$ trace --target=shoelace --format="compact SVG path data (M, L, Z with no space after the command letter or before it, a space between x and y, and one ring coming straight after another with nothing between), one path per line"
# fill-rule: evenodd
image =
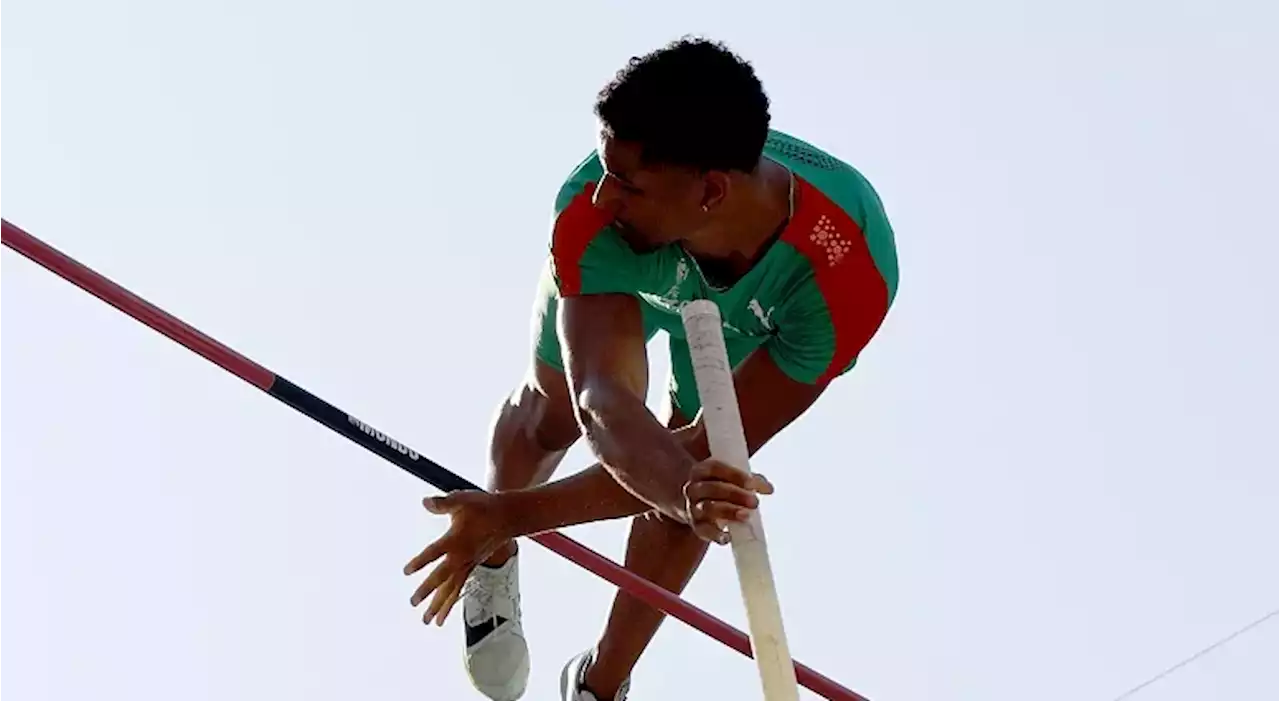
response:
M486 571L484 567L477 567L464 584L463 597L474 602L478 608L477 612L481 620L495 617L497 613L494 609L494 598L500 595L505 599L512 601L515 616L520 617L520 602L518 596L513 595L510 579L502 574L495 572Z

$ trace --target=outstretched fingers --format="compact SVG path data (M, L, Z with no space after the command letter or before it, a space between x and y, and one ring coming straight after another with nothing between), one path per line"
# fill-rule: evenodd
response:
M430 595L431 599L423 615L424 624L434 623L438 626L442 626L452 609L459 599L465 586L466 581L474 565L460 560L454 555L449 555L442 560L416 590L411 599L411 604L416 607Z
M449 532L439 539L431 543L405 565L404 572L405 576L414 574L447 553L449 549Z
M452 526L445 534L429 545L404 566L404 575L412 575L444 555L449 551L454 533ZM442 515L451 513L457 510L464 504L467 497L466 492L452 492L443 496L433 497L427 497L422 500L424 508L431 513Z
M456 568L453 556L448 556L433 569L427 577L417 588L411 598L411 605L416 606L448 580Z
M467 578L467 572L455 572L437 591L424 615L424 623L429 623L434 617L434 622L438 627L443 625L449 614L461 595Z

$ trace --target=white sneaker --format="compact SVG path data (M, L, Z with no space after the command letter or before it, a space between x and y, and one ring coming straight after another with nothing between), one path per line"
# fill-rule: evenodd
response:
M518 555L513 555L501 567L477 566L465 583L462 598L466 645L465 666L474 686L492 701L515 701L523 695L528 681L530 666L529 654L522 627L518 578Z
M560 683L561 701L625 701L629 690L629 680L625 680L612 700L599 699L590 691L582 688L586 672L594 655L594 650L587 650L571 658L562 671Z

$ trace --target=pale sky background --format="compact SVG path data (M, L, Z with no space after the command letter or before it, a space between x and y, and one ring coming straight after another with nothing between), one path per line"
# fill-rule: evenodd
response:
M779 486L764 513L794 656L876 701L1107 701L1277 606L1277 4L1261 0L1153 2L609 3L210 2L6 0L3 20L3 216L295 382L474 480L482 480L488 418L527 362L528 315L556 186L593 145L592 96L625 60L689 31L723 38L755 64L773 101L774 124L850 161L878 187L896 230L903 275L897 305L856 371L753 463ZM483 701L464 676L459 614L442 630L422 626L400 567L448 523L420 509L426 486L8 250L3 251L3 693L6 699L438 699ZM596 639L613 588L534 544L525 543L522 585L534 666L528 700L554 699L562 663ZM633 699L759 699L753 663L676 620L667 622L636 672ZM1133 697L1141 701L1276 700L1280 648L1275 618ZM745 628L730 551L716 549L686 593L689 600ZM625 521L574 528L569 535L620 559ZM653 347L655 400L668 369L661 339ZM563 469L588 463L580 446Z

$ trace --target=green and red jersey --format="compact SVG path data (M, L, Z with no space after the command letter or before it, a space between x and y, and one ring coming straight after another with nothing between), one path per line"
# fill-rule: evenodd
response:
M763 348L785 374L803 383L825 383L849 369L879 328L897 291L898 269L893 233L879 198L869 182L850 165L809 144L779 131L770 131L763 154L789 169L795 178L794 213L782 233L750 271L726 288L709 285L695 260L676 244L646 253L634 253L592 203L592 194L604 171L594 152L578 165L563 184L556 198L548 266L543 285L544 295L559 297L605 293L626 293L639 298L644 311L647 337L662 329L671 335L676 401L689 417L696 413L696 392L688 365L680 308L687 301L706 298L718 303L723 318L726 343L734 366L756 348ZM538 306L543 315L538 356L562 368L554 327L554 298Z

